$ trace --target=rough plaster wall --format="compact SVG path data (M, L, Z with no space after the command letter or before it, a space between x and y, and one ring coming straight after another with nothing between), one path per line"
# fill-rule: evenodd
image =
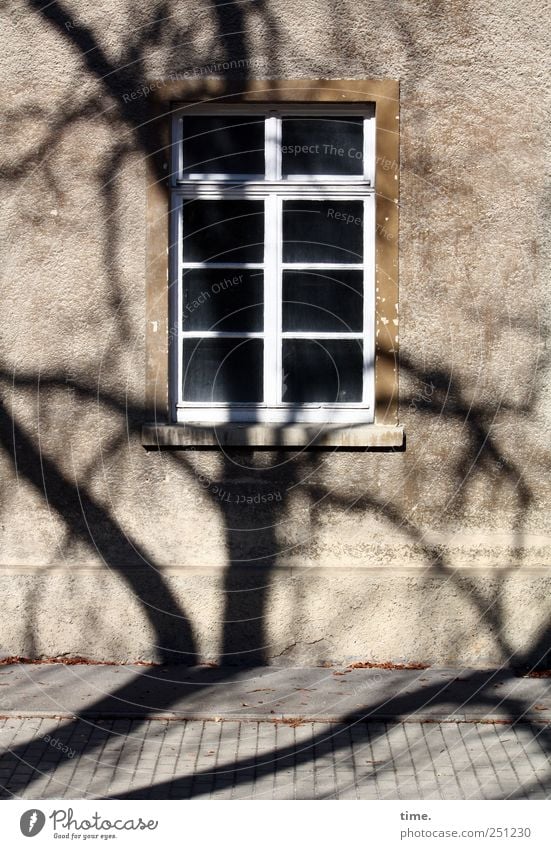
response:
M501 574L484 573L455 575L404 570L344 568L340 570L308 570L260 572L270 583L269 603L264 617L265 657L268 663L293 665L391 660L396 663L425 663L429 665L482 667L517 662L521 656L528 665L541 659L525 649L544 634L551 613L549 576L543 577L540 572L511 570ZM69 574L54 569L37 574L11 574L2 576L3 614L11 623L2 640L3 654L50 658L68 654L99 661L192 662L188 642L182 636L182 621L176 617L164 628L164 653L159 652L158 634L137 598L129 595L125 582L112 572L94 573L82 570ZM193 624L193 636L204 661L217 661L223 654L226 663L247 662L247 654L234 655L224 650L224 598L220 572L212 570L164 572L164 580ZM139 576L143 594L154 597L157 588L148 571ZM259 633L251 623L241 634L254 647ZM526 615L526 606L534 610L530 619ZM245 587L249 579L243 574L241 579ZM28 628L29 615L33 620L33 629ZM249 614L245 603L241 613ZM477 603L465 603L474 597Z
M36 4L13 3L5 15L8 50L2 55L4 139L2 150L3 248L2 398L17 424L18 468L7 453L2 454L1 561L11 567L124 569L128 564L215 571L209 591L219 587L214 606L227 607L213 625L212 605L197 604L182 571L180 597L204 655L215 653L228 609L228 563L283 570L305 566L326 567L339 585L341 569L356 567L358 584L342 578L346 598L362 597L360 619L378 615L386 626L356 629L359 651L354 651L344 627L332 629L334 585L303 579L299 592L289 576L285 602L274 617L264 593L253 592L248 615L266 619L267 632L279 647L282 623L307 644L315 608L333 635L325 656L416 657L450 660L445 631L428 624L443 600L421 570L412 600L394 620L393 584L365 578L365 568L446 569L459 586L464 568L541 568L541 584L528 575L511 590L528 623L519 651L541 636L542 622L531 613L545 602L551 535L549 524L549 408L545 258L547 248L546 139L550 84L544 70L549 56L548 3L435 3L270 2L217 6L210 2L136 6L110 0L103 3L50 4L49 18ZM123 95L150 81L195 69L206 71L229 58L245 63L251 76L331 78L387 77L401 79L401 190L400 267L401 420L407 433L407 451L387 454L145 453L139 442L144 373L145 155L136 126L148 118L146 96L126 110ZM28 611L14 632L12 615L4 617L6 652L35 635L40 653L81 652L66 616L56 638L47 637L50 605L32 615L32 577L7 584L15 608ZM143 594L131 581L126 600L135 629L112 617L96 627L88 605L72 616L100 656L131 658L126 634L147 630ZM471 640L456 655L463 662L497 661L507 654L495 633L512 629L511 609L502 609L485 644ZM489 619L467 591L452 608L455 627L472 620L486 634ZM265 505L236 503L239 496L274 495ZM321 653L298 648L297 658L321 659ZM148 591L153 599L164 594L161 577ZM91 594L101 572L88 572ZM214 487L223 487L230 500L219 499ZM418 642L408 642L412 628L419 630ZM10 448L10 426L3 431Z

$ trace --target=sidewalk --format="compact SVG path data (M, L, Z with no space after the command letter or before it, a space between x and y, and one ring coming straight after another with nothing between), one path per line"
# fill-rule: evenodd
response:
M51 664L0 666L0 797L5 798L352 798L457 799L548 798L551 794L550 740L551 679L517 678L508 671L262 668L254 670L165 667L125 667Z

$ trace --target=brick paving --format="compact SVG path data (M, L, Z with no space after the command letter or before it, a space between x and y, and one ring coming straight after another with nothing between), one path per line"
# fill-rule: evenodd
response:
M550 728L548 724L473 722L358 722L346 725L328 722L205 721L153 719L68 719L11 717L0 720L0 798L57 799L133 798L192 799L545 799L551 797Z

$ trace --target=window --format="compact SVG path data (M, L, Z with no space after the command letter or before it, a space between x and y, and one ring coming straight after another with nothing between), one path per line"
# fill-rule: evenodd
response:
M369 423L374 421L375 353L375 112L371 103L358 104L272 104L193 105L175 112L172 125L170 276L171 307L170 340L173 418L179 422L332 422Z

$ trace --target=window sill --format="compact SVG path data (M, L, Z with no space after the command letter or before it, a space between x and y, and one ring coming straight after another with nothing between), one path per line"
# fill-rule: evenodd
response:
M355 425L351 424L283 424L218 424L197 422L184 424L146 424L142 426L141 441L143 446L149 448L216 448L220 446L229 447L265 448L368 448L405 448L404 427L368 424Z

